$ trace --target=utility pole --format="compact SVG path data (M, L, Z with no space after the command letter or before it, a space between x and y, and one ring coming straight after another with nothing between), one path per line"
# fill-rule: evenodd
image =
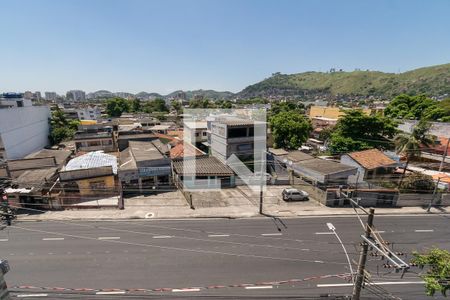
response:
M360 300L360 296L362 287L364 282L365 265L367 260L368 250L369 246L367 242L363 242L361 255L360 256L356 278L352 295L352 300ZM371 231L373 226L374 212L375 212L374 208L370 208L367 222L365 232L365 237L370 239L371 235Z
M442 178L438 177L438 180L435 186L433 193L432 198L429 205L427 209L427 212L430 212L432 206L434 202L437 191L440 181L440 179Z
M439 172L441 172L443 168L444 163L446 158L448 149L449 147L450 142L450 138L448 138L446 146L443 154L441 164L440 162Z

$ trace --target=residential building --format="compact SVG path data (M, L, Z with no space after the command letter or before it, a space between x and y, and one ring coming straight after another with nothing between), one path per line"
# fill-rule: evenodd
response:
M57 182L58 172L67 161L71 154L71 151L61 150L55 150L43 149L39 151L31 154L25 158L18 160L8 160L5 170L8 177L13 178L13 186L6 190L7 197L11 204L19 207L44 208L53 208L58 201L60 190Z
M116 150L116 137L112 126L100 124L95 124L93 125L80 125L78 130L74 136L74 139L77 152L81 151L85 152L102 150L106 152L111 152Z
M116 156L104 153L101 151L93 151L70 160L63 170L59 172L59 178L63 188L62 203L67 204L98 197L105 197L119 194L116 185L116 177L118 168Z
M81 120L99 120L101 117L101 112L100 108L96 106L92 107L91 106L87 106L87 107L80 108L76 110L78 119Z
M37 91L34 93L34 95L33 99L36 100L40 100L42 99L41 92Z
M43 148L48 144L49 127L50 109L46 106L32 106L30 100L25 100L22 98L9 98L2 97L0 100L0 139L3 145L1 152L3 152L3 157L7 159L15 159L22 158L27 155ZM3 103L12 103L13 105L4 107Z
M210 140L211 154L224 162L233 154L241 158L245 159L253 156L255 149L255 143L261 143L263 146L263 150L265 150L266 133L266 124L263 122L234 118L219 118L211 123L211 138Z
M205 142L207 142L208 139L207 122L201 121L186 121L183 123L184 127L184 138L192 144L195 145Z
M126 194L141 193L163 187L171 186L171 162L168 153L168 149L162 147L158 139L152 142L146 141L129 141L129 147L120 153L120 163L118 175L122 185L122 189Z
M193 157L182 157L173 160L172 164L174 181L179 188L195 190L198 189L217 189L235 186L235 175L232 169L213 156L195 156Z
M357 171L356 167L333 161L317 158L300 151L293 151L285 153L279 153L272 151L273 159L279 164L285 167L288 171L290 170L295 174L305 180L312 183L315 186L336 186L348 183L349 176L356 175Z
M66 93L66 100L68 101L81 102L86 100L86 95L84 91L80 90L71 90Z
M56 92L45 92L45 99L48 101L56 101L58 96L57 96Z
M360 183L364 181L377 179L378 178L383 178L392 174L398 165L398 163L390 158L378 149L368 149L370 150L365 150L346 154L342 155L340 161L343 164L351 166L357 167L358 170L356 174L349 177L348 182L351 183Z
M34 96L32 92L30 91L25 91L23 94L23 98L29 100L33 99Z
M154 140L158 138L152 132L148 131L145 131L137 130L135 131L119 132L118 134L117 143L119 151L123 151L127 148L129 147L129 142L132 141L140 141L145 142L143 141L149 142Z

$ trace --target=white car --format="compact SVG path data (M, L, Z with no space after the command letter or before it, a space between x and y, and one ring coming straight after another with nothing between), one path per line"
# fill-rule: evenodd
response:
M307 192L293 188L287 188L289 189L284 189L282 192L282 197L284 201L299 201L308 200L309 195Z

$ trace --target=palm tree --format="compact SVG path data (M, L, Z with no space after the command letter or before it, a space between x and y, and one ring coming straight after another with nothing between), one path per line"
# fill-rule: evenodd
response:
M400 186L405 176L406 170L410 161L415 158L420 157L421 153L421 146L428 147L434 143L434 137L428 134L431 125L428 121L422 120L413 128L412 133L407 133L403 132L398 134L394 137L395 148L397 153L405 155L406 161L404 169L400 180L399 185Z

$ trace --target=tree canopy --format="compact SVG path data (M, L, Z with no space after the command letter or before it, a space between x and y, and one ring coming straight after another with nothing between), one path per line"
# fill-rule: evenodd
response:
M78 120L69 120L65 117L64 113L61 109L57 108L57 109L53 111L50 121L50 131L49 138L52 145L60 144L62 141L69 140L73 137L77 129L79 122Z
M450 279L450 252L446 250L437 248L434 248L426 253L421 254L417 252L413 252L414 257L412 262L418 265L422 268L427 268L426 273L422 277L425 282L425 286L427 295L432 296L437 292L441 292L445 296L450 287L449 283Z
M389 103L384 112L385 116L402 119L411 119L418 120L425 119L435 121L443 121L450 122L450 99L448 99L441 101L434 100L423 95L412 96L403 94L396 97Z
M114 117L120 117L122 113L126 112L130 112L130 103L126 99L115 97L117 98L111 98L107 100L106 105L106 111L109 116Z
M274 145L276 148L297 149L307 140L312 129L312 126L309 120L305 116L301 115L294 111L282 111L277 114L273 115L270 119L269 123L274 139Z
M337 123L330 138L329 148L333 154L363 150L371 148L390 149L392 145L389 139L393 137L397 131L395 122L388 118L377 115L368 115L360 110L348 110L345 114Z
M167 112L169 111L164 100L159 98L156 99L151 101L148 101L144 106L144 112L148 113L161 112Z

